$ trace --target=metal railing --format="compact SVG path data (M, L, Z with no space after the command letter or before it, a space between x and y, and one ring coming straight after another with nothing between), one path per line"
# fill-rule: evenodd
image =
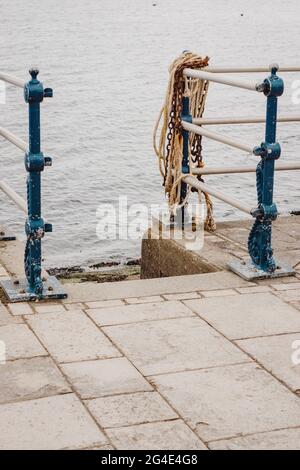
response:
M207 193L216 198L254 217L255 221L249 235L248 244L248 251L251 259L247 262L233 261L229 264L229 268L246 279L281 276L293 274L293 269L274 260L272 245L272 222L276 220L278 213L276 205L273 200L274 176L274 171L300 170L300 163L275 164L281 154L281 146L276 140L276 132L277 122L300 122L300 116L287 116L277 117L277 110L278 98L284 93L284 82L277 74L280 66L272 65L268 68L260 67L239 68L211 67L202 70L184 69L183 74L189 78L196 78L226 85L263 93L267 97L266 112L266 117L232 118L195 118L189 114L189 100L188 96L183 97L181 118L183 142L182 177L182 195L186 194L188 185ZM258 165L245 167L189 168L189 133L194 133L254 155L261 158ZM255 172L257 188L257 207L254 209L223 193L212 188L200 179L201 175L247 173ZM265 141L258 146L252 146L243 142L206 129L202 126L206 125L229 124L252 124L255 123L265 123ZM223 75L229 73L240 73L267 72L268 70L272 73L262 81L256 82L235 77ZM300 71L300 67L281 67L281 72L291 72ZM183 213L185 209L183 205L182 209ZM183 196L181 202L185 201Z
M10 142L21 150L25 152L25 168L28 174L27 179L27 201L17 194L9 185L2 181L0 183L0 188L27 216L25 225L26 241L24 260L25 279L4 280L0 283L10 301L14 302L34 299L67 298L66 294L55 277L49 276L42 278L42 239L46 232L52 232L52 225L44 222L41 213L41 173L46 166L51 166L52 162L51 157L45 156L41 151L40 126L40 104L44 98L49 98L53 96L52 88L44 88L42 83L37 78L39 72L36 68L29 71L31 78L26 84L20 79L0 72L0 79L17 87L23 88L25 101L28 105L29 111L29 144L0 126L0 136Z

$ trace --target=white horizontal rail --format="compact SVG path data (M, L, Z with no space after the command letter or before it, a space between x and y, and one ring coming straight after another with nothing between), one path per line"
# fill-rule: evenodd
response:
M182 121L182 126L184 129L199 135L201 135L213 140L223 143L230 146L244 151L248 153L252 154L254 148L236 139L232 139L224 136L218 133L213 132L205 129L194 124L189 123L183 120Z
M196 175L209 175L226 174L249 173L255 173L257 168L254 164L253 166L237 167L227 167L203 168L191 168L191 172ZM275 163L275 171L281 171L300 170L300 163L286 163L280 164Z
M9 185L2 181L0 181L0 190L2 190L20 209L26 213L27 213L27 206L26 201L9 186Z
M229 77L224 75L211 73L206 71L186 68L183 72L184 75L188 77L201 79L232 86L253 91L257 91L261 92L263 91L262 82L254 82L234 77Z
M254 67L219 67L209 66L202 69L200 70L204 70L211 73L261 73L266 72L266 73L270 71L270 67L258 67L260 66ZM280 65L278 71L283 72L300 72L300 67L294 66L286 66L280 67Z
M25 84L25 82L19 79L18 78L5 73L0 72L0 80L4 81L18 87L23 88Z
M216 190L211 188L204 183L201 182L196 178L192 176L187 176L183 178L183 181L193 187L207 193L212 196L250 215L252 210L251 208L243 204L239 201L227 195Z
M0 136L1 136L25 152L27 152L28 147L27 143L6 129L0 127Z
M248 118L240 117L227 117L225 118L193 118L192 123L198 125L206 125L239 124L246 124L263 123L267 122L265 117L252 117ZM290 116L282 116L277 118L277 122L296 122L300 121L300 115L292 115Z

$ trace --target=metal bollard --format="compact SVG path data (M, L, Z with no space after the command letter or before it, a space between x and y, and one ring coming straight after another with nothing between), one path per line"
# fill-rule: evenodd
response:
M248 251L251 259L250 263L239 263L235 261L229 263L229 267L247 280L258 278L285 276L295 273L292 268L276 262L273 256L272 241L272 222L277 219L278 213L276 205L273 201L273 197L275 160L279 159L281 154L281 149L280 145L276 140L277 114L278 97L282 95L284 90L284 84L282 79L277 76L278 65L271 65L271 75L263 81L263 91L267 99L265 138L264 142L253 150L254 154L261 157L256 170L256 181L258 202L258 206L251 213L255 220L254 224L250 232L248 240Z
M29 71L32 80L25 84L24 91L25 102L28 103L29 111L29 150L25 155L25 168L28 173L27 180L27 206L28 212L25 226L26 238L27 236L24 258L24 264L26 279L21 279L16 282L8 281L3 281L1 284L10 300L12 302L36 299L44 299L53 298L57 299L66 298L67 295L57 280L54 276L50 276L44 279L42 277L42 239L46 232L52 232L52 225L44 222L41 216L41 173L46 166L51 166L52 162L51 157L46 156L41 152L40 131L40 104L44 98L48 98L53 96L53 91L49 88L44 89L43 85L37 78L39 72L36 68Z
M278 213L276 205L273 201L274 175L274 170L275 160L279 159L281 154L281 149L280 144L276 142L277 112L277 107L278 97L282 95L284 90L284 83L277 75L278 66L272 66L271 75L264 83L265 86L264 93L267 97L266 128L265 133L265 141L258 147L254 149L254 154L260 156L261 160L257 166L256 177L258 204L258 208L251 213L256 219L249 236L248 243L248 250L254 265L260 269L268 273L273 273L277 269L277 265L273 257L272 240L272 221L276 220Z
M27 238L24 261L25 267L25 273L28 281L29 291L41 297L43 290L43 285L41 277L41 240L44 236L45 232L51 232L52 228L51 224L45 224L41 216L41 172L44 170L45 164L51 165L51 157L44 157L40 147L40 104L45 97L53 97L52 89L44 89L42 84L37 78L39 71L32 68L29 72L32 78L25 86L24 91L24 97L29 106L29 151L25 156L25 168L28 173L27 182L27 192L28 216L25 226L25 230Z

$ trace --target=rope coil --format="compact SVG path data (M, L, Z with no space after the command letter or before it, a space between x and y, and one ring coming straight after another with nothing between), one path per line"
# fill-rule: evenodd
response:
M162 107L154 129L153 142L154 150L158 159L159 170L163 178L163 183L168 201L171 214L174 214L179 208L187 205L190 192L190 186L184 201L180 200L182 179L186 175L182 175L183 144L181 118L182 120L182 97L189 97L189 114L196 118L201 118L204 111L209 82L198 78L189 78L184 76L183 71L186 68L190 68L199 69L207 67L209 60L208 56L203 58L191 52L185 52L178 57L171 65L169 69L169 81L166 94L165 101ZM189 131L189 168L202 168L204 164L202 156L202 136ZM214 231L216 227L213 217L213 205L208 194L204 193L207 210L206 219L204 225L205 230L210 231ZM199 200L201 200L201 192L199 189ZM201 174L197 177L201 180Z

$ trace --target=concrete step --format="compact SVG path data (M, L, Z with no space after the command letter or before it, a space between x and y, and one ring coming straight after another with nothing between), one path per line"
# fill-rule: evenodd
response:
M105 283L93 283L93 282L70 284L65 284L64 286L68 294L68 298L64 300L65 303L95 301L150 296L164 294L168 294L190 292L201 290L213 290L253 286L256 284L245 281L233 273L227 272L212 273L188 275L142 280Z

